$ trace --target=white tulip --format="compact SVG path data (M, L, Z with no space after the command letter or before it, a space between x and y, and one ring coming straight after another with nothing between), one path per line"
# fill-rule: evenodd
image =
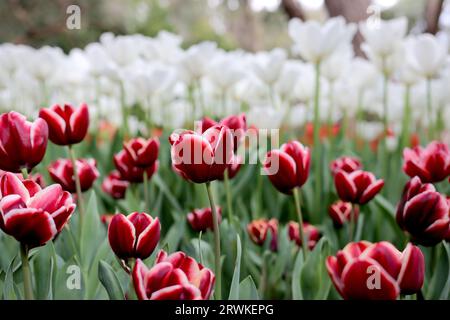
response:
M437 76L443 68L447 62L448 42L447 38L438 38L430 34L423 34L416 37L408 39L406 44L407 50L407 59L414 71L426 78L433 78Z
M255 75L262 81L269 86L271 86L277 81L280 76L282 70L287 57L285 50L277 48L269 52L262 52L255 55L253 61L252 67Z

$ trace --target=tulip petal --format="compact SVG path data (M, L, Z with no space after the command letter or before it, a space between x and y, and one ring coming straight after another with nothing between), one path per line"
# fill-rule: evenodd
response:
M186 284L188 285L176 285L164 288L158 291L153 293L150 300L196 300L201 299L201 293L199 289L192 285Z
M135 291L139 300L148 300L145 287L144 278L148 271L148 269L144 263L139 259L137 259L134 266L132 273L133 284L135 289Z
M125 259L134 256L134 248L136 237L135 233L135 229L132 223L122 214L116 214L112 219L109 225L108 232L108 237L110 245L115 254L120 258Z
M1 177L0 182L0 195L4 197L4 196L12 194L16 194L20 196L23 200L25 202L26 202L30 199L30 195L28 190L21 180L15 174L8 172Z
M78 143L82 141L86 135L89 125L89 114L88 107L84 102L81 106L74 111L70 118L71 143L72 144Z
M384 181L380 179L373 183L364 191L359 200L359 204L365 204L374 198L380 191L383 187L384 185Z
M395 279L396 279L400 271L402 265L401 256L401 252L396 249L392 244L386 241L381 241L373 244L364 251L360 256L361 259L370 258L376 261Z
M64 120L55 110L45 108L40 110L39 117L45 120L48 126L49 132L49 137L52 142L59 145L64 145L68 144L65 135L66 128L66 124Z
M418 292L422 288L424 280L425 267L425 263L423 254L418 247L408 243L408 244L403 253L402 262L402 266L398 278L398 282L400 287L403 294L412 294Z
M151 255L155 248L160 238L160 228L161 230L159 219L155 218L140 234L137 230L136 224L134 224L136 229L137 239L135 250L136 254L139 258L144 259Z
M356 199L357 193L357 189L355 185L351 179L350 181L348 174L342 171L338 171L340 172L336 173L334 181L337 192L341 200L349 202L354 202Z

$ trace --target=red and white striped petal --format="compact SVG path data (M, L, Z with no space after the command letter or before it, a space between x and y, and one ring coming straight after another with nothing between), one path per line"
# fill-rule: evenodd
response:
M423 254L418 247L408 243L402 255L402 266L398 277L398 281L402 294L412 294L418 292L422 288L424 280L425 268L425 262Z
M134 247L136 238L135 233L135 229L132 223L122 214L116 214L112 219L109 225L108 232L108 237L110 245L112 249L117 256L122 259L126 259L134 256Z
M141 258L144 259L151 255L154 250L155 249L160 238L160 234L161 228L160 223L158 218L154 218L151 222L140 234L137 231L137 239L135 249L135 255ZM135 229L137 230L136 224Z
M146 293L146 289L144 279L149 270L148 269L143 262L139 259L137 259L133 268L132 275L133 283L135 290L136 293L139 300L147 300L149 299Z

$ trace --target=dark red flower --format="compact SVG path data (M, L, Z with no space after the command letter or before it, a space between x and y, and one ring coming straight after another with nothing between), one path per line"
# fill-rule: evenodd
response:
M362 205L368 202L376 196L384 185L384 181L381 179L377 180L374 175L370 172L359 170L349 173L341 170L335 174L334 181L337 192L342 201L349 202Z
M39 111L39 116L47 122L49 129L49 137L52 142L58 145L72 145L81 142L86 136L89 125L89 115L88 106L83 103L80 107L76 109L69 104L65 104L62 108L60 105L55 105L50 108L44 108Z
M357 206L353 207L354 212L352 214L352 203L348 202L344 202L340 200L338 200L330 206L328 212L333 221L335 227L340 228L347 222L351 221L351 219L357 220L359 214L359 210Z
M449 205L447 200L444 196L437 192L432 184L428 183L422 183L419 177L415 177L406 184L403 193L402 198L397 208L396 219L401 228L410 234L414 242L427 246L431 246L436 244L445 239L450 229L450 218Z
M187 219L190 225L194 231L200 232L200 231L204 232L208 229L213 230L213 222L212 211L210 207L206 208L200 209L195 209L187 215ZM222 211L220 207L216 207L217 212L219 220L219 224L221 221Z
M321 236L319 230L314 226L304 221L303 226L303 232L308 243L309 250L313 250L315 246L319 240ZM293 241L300 247L302 246L302 240L300 236L299 227L299 223L292 221L290 221L288 225L288 235L290 240Z
M55 184L43 189L36 183L31 180L27 180L21 181L14 173L6 173L0 179L0 228L6 233L12 236L18 241L30 248L40 246L53 239L60 232L67 222L75 209L75 205L69 192L63 191L60 185Z
M424 182L430 182L432 183L439 182L447 178L450 174L450 150L447 144L436 141L433 141L425 148L418 146L411 149L406 147L403 152L403 169L406 174L411 177L418 176Z
M326 264L328 272L336 289L344 299L373 300L393 300L397 299L400 293L405 294L412 294L418 292L423 285L425 268L424 257L420 249L410 243L406 247L402 253L394 247L391 243L384 241L372 244L366 241L348 243L344 249L337 252L336 256L331 256L327 258Z
M185 131L179 134L174 132L169 139L172 146L171 151L172 164L175 171L184 178L195 183L203 183L213 181L221 178L233 158L233 138L229 129L224 126L215 126L208 129L202 135L193 131Z
M178 252L168 255L165 251L161 250L158 254L155 265L149 270L140 259L137 260L132 273L133 282L136 293L139 300L208 300L212 293L215 281L215 277L213 272L182 252Z
M19 172L23 169L31 170L42 161L46 150L48 139L48 125L41 119L37 119L33 122L27 121L25 117L19 113L13 111L6 113L0 115L0 169L11 172Z
M147 179L150 179L157 170L159 163L158 161L154 161L150 166L145 168L141 167L135 165L135 161L129 155L127 151L121 150L118 154L114 155L113 159L116 169L119 171L121 179L128 181L132 183L138 183L143 182L144 178L144 171L147 175Z
M152 166L156 162L158 158L159 148L159 142L158 138L153 138L146 140L142 138L135 138L123 144L124 149L128 156L131 160L134 166L142 168L147 168Z
M303 186L309 176L310 162L310 152L308 148L303 146L299 141L292 141L282 145L279 150L273 150L268 152L263 163L264 168L272 184L281 192L288 194L290 194L294 188Z
M258 219L253 221L247 225L247 230L251 240L256 244L260 246L263 246L269 233L271 238L270 247L271 251L277 251L278 245L278 221L275 219Z
M358 158L354 157L350 157L344 156L339 158L338 158L331 162L330 164L330 168L333 175L337 173L338 171L342 170L348 173L350 173L354 171L362 169L362 165Z
M73 168L72 161L68 159L59 159L49 165L48 171L53 181L61 185L65 191L72 193L76 193L76 184L74 178L74 172ZM92 186L95 181L99 176L99 173L96 167L96 163L95 159L77 159L76 162L77 172L79 179L82 192L89 190Z
M106 177L102 183L102 190L107 193L115 199L123 199L125 196L126 191L129 185L128 181L122 179L120 174L119 172L114 170Z

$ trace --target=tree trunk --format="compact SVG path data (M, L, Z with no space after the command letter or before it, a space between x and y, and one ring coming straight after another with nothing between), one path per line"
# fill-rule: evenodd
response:
M368 17L368 10L367 10L371 3L371 0L354 0L350 1L346 0L325 0L326 6L331 17L339 16L343 16L347 22L359 23L358 22L366 20ZM353 40L353 43L355 54L359 56L365 56L361 49L360 46L363 41L363 38L359 31L358 31Z
M443 0L428 0L426 6L425 12L426 28L425 32L433 34L437 33L439 29L439 20L443 5Z
M290 19L294 18L298 18L302 20L304 20L304 15L302 10L297 0L282 0L281 2L281 6Z

